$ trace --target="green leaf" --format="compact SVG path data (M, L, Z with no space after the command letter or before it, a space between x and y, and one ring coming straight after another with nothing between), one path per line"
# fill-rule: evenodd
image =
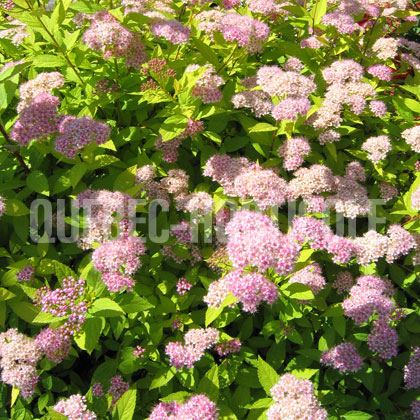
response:
M20 389L14 386L13 386L11 394L11 407L13 407L20 393Z
M315 374L318 372L318 369L313 369L308 368L304 369L295 369L290 372L295 376L300 379L309 379Z
M87 164L83 162L79 162L81 163L78 163L72 167L69 173L69 177L71 184L72 188L75 188L86 172L87 170Z
M162 124L158 132L162 135L162 141L164 142L172 139L176 137L182 133L186 128L188 122L188 118L183 115L173 115L166 119Z
M0 287L0 302L8 300L16 296L16 295L7 289Z
M65 59L59 56L47 54L40 54L42 55L37 55L33 60L33 64L35 67L44 68L49 68L60 67L66 64Z
M333 317L332 320L333 326L336 332L343 338L345 337L346 333L346 321L344 317Z
M145 311L154 307L154 305L144 298L140 297L139 295L132 291L132 292L125 294L119 295L116 299L116 301L120 306L125 313L134 313L141 312Z
M208 45L200 41L198 37L194 37L193 41L196 46L198 50L205 59L207 61L217 67L219 66L219 61L215 53L214 53L212 48Z
M311 13L310 13L313 19L313 24L317 25L321 22L322 18L325 14L327 10L327 0L317 0L315 4L317 4L312 8Z
M299 283L289 283L282 287L282 289L283 293L287 296L291 297L295 299L304 300L310 300L314 298L313 292L311 291L309 287L303 284Z
M68 8L72 2L72 0L56 0L55 5L55 7L51 17L51 23L53 26L60 25L64 20L66 16L66 12Z
M250 133L257 132L268 132L277 131L277 127L267 123L258 123L248 129Z
M95 300L92 306L89 310L89 313L96 316L112 317L116 316L120 316L124 314L123 309L115 302L108 298L101 298L96 300Z
M219 385L218 366L216 363L211 369L207 371L205 375L201 380L198 386L198 393L202 393L208 396L212 401L217 402L219 397Z
M127 390L117 402L114 408L112 415L112 420L132 420L136 404L136 389Z
M264 389L267 395L270 395L270 391L273 386L278 382L279 376L273 368L259 356L258 359L258 376L260 383Z
M76 273L69 267L59 261L53 260L52 263L54 267L56 275L59 280L63 280L64 278L73 277L75 280L77 277Z
M48 196L49 194L49 185L47 177L40 171L33 171L28 175L27 180L27 185L31 190Z
M7 199L6 202L6 209L5 214L9 215L10 216L23 216L29 214L30 212L26 205L21 201L17 199Z
M368 420L372 418L373 416L370 414L365 412L359 411L350 411L345 414L342 417L347 420Z
M205 325L206 327L211 324L214 320L216 320L221 313L222 313L224 308L237 302L237 298L232 295L233 294L228 294L224 300L220 308L214 308L210 307L206 310L205 321Z
M166 368L165 370L160 372L152 381L150 385L149 390L152 390L161 387L165 385L174 377L174 373L172 368Z
M28 302L22 301L16 302L12 301L8 301L8 304L16 315L20 318L29 323L32 323L33 319L37 316L40 311L32 304Z
M89 354L93 351L97 344L102 331L105 326L105 322L103 318L93 317L87 317L83 325L81 333L75 337L75 341L82 350L86 350Z
M67 317L60 318L50 313L40 311L32 321L32 323L37 324L48 324L50 323L59 321L59 320L67 318Z
M405 105L411 110L417 113L420 113L420 102L416 100L409 98L405 98L404 101L404 105Z

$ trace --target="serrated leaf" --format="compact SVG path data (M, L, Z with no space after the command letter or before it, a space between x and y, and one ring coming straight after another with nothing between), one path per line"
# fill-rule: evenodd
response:
M29 214L30 212L27 206L21 201L17 199L7 199L6 202L6 207L5 214L11 216L23 216Z
M119 399L114 407L112 416L112 420L132 420L136 404L136 397L137 391L134 389L130 389L125 392Z
M343 418L347 420L368 420L372 418L373 416L370 414L365 412L359 411L350 411L343 415L342 416Z
M258 357L258 372L257 370L259 380L267 395L270 395L270 391L273 386L278 382L279 376L273 368L266 362L260 357Z
M207 371L205 375L201 380L198 386L198 393L202 393L209 397L212 401L217 402L219 397L219 383L218 370L218 366L216 363L211 369Z
M40 171L33 171L28 175L27 180L27 184L28 186L31 190L48 196L49 194L49 185L47 177Z
M108 298L101 298L96 300L95 300L92 306L89 310L89 313L96 316L110 317L119 316L123 315L124 313L123 309L115 302Z
M174 377L174 373L172 368L169 368L158 374L158 376L153 379L150 385L149 390L152 390L160 387L165 385Z

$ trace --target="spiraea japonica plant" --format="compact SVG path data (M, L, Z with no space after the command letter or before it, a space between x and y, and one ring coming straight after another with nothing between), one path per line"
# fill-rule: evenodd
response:
M417 36L420 5L410 0L54 0L0 0L0 419L217 420L389 420L420 419L420 121L420 40Z

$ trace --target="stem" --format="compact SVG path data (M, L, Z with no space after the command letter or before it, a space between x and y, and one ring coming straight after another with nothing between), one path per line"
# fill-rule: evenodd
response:
M417 215L413 217L406 221L407 222L402 223L402 227L403 226L407 224L415 221L419 219L420 219L420 215Z
M232 58L235 52L236 52L237 46L236 44L235 46L232 51L232 52L224 64L222 64L222 66L217 70L216 74L219 74L223 68L225 68L229 62Z
M320 0L316 0L316 3L314 8L313 21L312 28L314 31L315 23L315 18L318 5L319 1Z
M81 77L80 74L69 58L65 52L61 47L53 35L48 29L45 25L41 18L36 14L37 19L41 24L43 28L51 38L61 53L75 73L77 77L80 81L84 88L86 88L86 84L85 83ZM28 0L26 0L26 2L31 10L33 9Z
M118 98L116 102L117 112L117 126L120 127L121 119L121 104L119 98ZM117 59L114 59L114 63L116 76L116 83L118 84L119 77L119 73Z
M179 45L176 53L175 62L177 60L181 47L181 45Z
M30 174L30 170L24 161L22 157L18 151L14 151L13 154L17 159L18 160L20 165L24 170L26 174ZM14 143L10 138L0 120L0 131L5 139L7 143L12 144L13 146Z

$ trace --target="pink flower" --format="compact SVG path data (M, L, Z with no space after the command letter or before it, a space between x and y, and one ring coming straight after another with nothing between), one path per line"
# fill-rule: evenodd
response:
M45 328L37 335L36 340L39 346L46 355L48 359L56 363L61 363L63 358L67 357L70 351L70 340L69 336L64 333L62 329L58 328L58 329Z
M413 348L413 353L410 357L408 364L404 368L404 379L407 389L420 388L420 347Z
M277 383L271 388L270 392L275 402L267 411L267 416L268 420L304 419L323 420L327 420L327 411L323 409L314 394L314 387L311 381L307 379L298 379L293 374L287 373L282 375Z
M189 41L191 30L190 28L184 26L179 22L175 20L159 20L153 24L150 30L157 37L162 37L172 44L181 45Z
M96 420L97 418L96 414L88 409L86 403L86 398L78 394L74 394L67 399L59 401L53 408L56 412L64 415L70 420Z
M278 155L284 158L283 166L286 170L291 171L295 170L302 165L304 161L304 157L310 153L311 149L309 143L307 139L303 137L295 137L285 141L278 149Z
M84 147L94 142L98 144L102 144L106 142L110 135L110 127L105 123L95 121L89 117L77 118L73 116L65 116L60 123L58 129L59 134L56 138L55 145L55 149L60 153L64 154L67 158L74 159L78 151Z
M354 372L362 368L363 361L357 352L356 348L353 344L348 342L344 342L322 353L321 363L339 370L342 372Z

